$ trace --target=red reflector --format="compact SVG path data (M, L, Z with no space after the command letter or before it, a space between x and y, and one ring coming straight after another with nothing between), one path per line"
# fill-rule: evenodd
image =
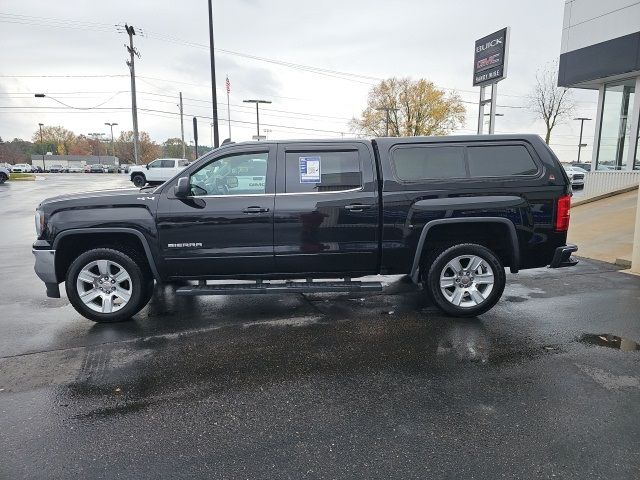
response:
M567 231L569 227L571 195L565 195L557 199L556 213L555 228L556 231Z

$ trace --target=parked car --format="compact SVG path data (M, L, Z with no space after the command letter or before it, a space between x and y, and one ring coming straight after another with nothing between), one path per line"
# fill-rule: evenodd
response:
M68 173L82 173L84 170L85 169L81 166L69 166L67 170Z
M126 174L130 172L129 171L130 165L128 164L121 164L119 167L119 172L122 173Z
M4 183L9 179L10 173L11 173L9 169L4 166L0 165L0 185Z
M584 187L585 181L585 174L587 171L579 167L566 165L563 166L569 178L571 185L575 188L580 188Z
M591 163L582 162L575 162L571 163L571 166L580 168L584 170L586 172L590 172L591 170Z
M165 158L155 160L146 165L134 165L130 167L129 172L131 180L136 187L141 188L147 184L152 185L156 185L161 184L173 177L189 165L188 160L180 159Z
M33 166L32 164L31 169L32 167L32 173L43 173L43 168L39 166Z
M117 173L118 171L118 167L114 165L103 165L104 174L105 173Z
M213 295L306 292L362 292L382 290L382 283L352 279L371 274L403 274L424 288L426 295L447 314L463 317L477 316L492 308L501 296L506 283L505 267L513 271L541 267L571 267L578 262L570 256L578 247L566 243L571 195L570 179L551 150L537 135L495 135L487 136L378 138L371 140L325 140L228 144L208 153L159 187L136 190L114 190L45 199L36 210L35 270L50 297L60 297L59 283L65 282L68 299L79 313L95 322L112 322L130 319L151 299L154 283L212 279L225 280L226 284L177 287L177 295ZM256 279L254 284L233 283L234 279Z
M85 165L83 169L84 173L90 173L91 171L91 165Z
M56 164L50 166L49 167L47 170L49 173L64 173L65 168L62 165Z
M30 164L26 164L25 163L21 164L17 164L13 165L11 171L14 173L30 173L32 172L32 168Z
M104 173L104 166L101 164L91 164L90 167L89 172L92 173Z

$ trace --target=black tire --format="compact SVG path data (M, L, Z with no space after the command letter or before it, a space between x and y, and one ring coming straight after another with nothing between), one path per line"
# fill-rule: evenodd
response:
M143 308L149 300L153 291L153 279L146 273L146 268L140 264L140 259L119 250L110 248L97 248L83 253L72 263L67 272L65 285L68 298L76 311L90 320L101 323L110 323L124 321L129 319ZM97 312L85 304L81 298L76 285L78 277L83 268L92 262L100 260L107 260L116 263L122 267L130 277L131 296L124 306L114 312L108 313Z
M4 183L4 182L8 180L8 179L7 175L3 172L0 172L0 185Z
M147 184L146 179L144 175L142 174L134 174L131 179L135 187L140 188L144 187Z
M482 245L468 243L466 244L458 244L445 249L436 256L428 271L425 286L436 305L447 314L458 317L473 317L484 313L491 309L500 299L504 290L506 279L504 268L499 258L490 250ZM477 272L472 272L471 276L465 274L459 278L460 284L445 288L453 294L449 297L444 294L441 288L440 277L448 263L460 256L471 256L480 257L485 263L478 267L480 272L488 266L493 274L493 282L491 290L487 290L487 284L476 284L474 279ZM483 289L481 293L488 292L482 301L474 305L475 301L472 297L470 291L474 287L476 291ZM449 299L453 297L459 285L463 293L461 305L456 305ZM465 258L461 262L462 267L469 267L470 263L464 264ZM483 274L488 275L488 270ZM461 306L464 302L467 306Z

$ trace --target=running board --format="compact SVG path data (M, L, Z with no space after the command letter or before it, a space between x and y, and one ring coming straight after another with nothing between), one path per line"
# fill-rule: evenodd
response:
M252 284L203 285L197 285L181 287L176 290L176 294L183 296L216 295L255 294L307 293L311 293L334 292L338 293L345 292L376 292L380 291L384 288L380 282L369 282L349 281L337 282L307 281L305 282L293 282L279 283L259 282Z

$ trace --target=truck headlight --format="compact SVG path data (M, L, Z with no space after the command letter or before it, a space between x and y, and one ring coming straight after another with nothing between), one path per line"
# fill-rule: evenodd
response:
M35 226L38 238L39 237L40 237L45 227L45 218L44 213L40 210L36 210L35 217Z

